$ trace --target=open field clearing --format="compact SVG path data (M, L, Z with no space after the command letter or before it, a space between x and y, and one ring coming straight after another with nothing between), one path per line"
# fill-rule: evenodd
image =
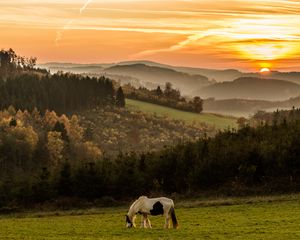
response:
M130 240L141 239L237 239L245 240L246 239L290 239L300 239L300 196L293 197L272 199L234 201L219 201L205 202L181 203L176 211L180 226L178 230L170 229L166 230L162 229L164 217L150 217L154 229L126 229L124 216L126 212L126 208L111 208L91 210L79 210L71 212L62 212L8 215L0 217L0 239L111 239L126 239ZM198 207L186 207L194 205L198 203ZM139 224L139 216L136 223Z
M215 126L218 129L236 128L237 124L236 123L237 119L233 117L223 116L214 114L206 113L197 114L195 113L187 112L174 109L158 105L144 102L130 99L126 99L126 104L127 108L132 109L138 110L149 113L156 114L160 116L167 116L172 119L176 119L185 121L188 123L203 123Z

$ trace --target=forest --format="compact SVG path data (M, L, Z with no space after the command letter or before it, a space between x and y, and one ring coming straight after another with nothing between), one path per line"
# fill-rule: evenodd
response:
M300 171L299 150L299 144L300 124L299 120L282 122L271 125L264 124L255 128L247 126L236 131L219 132L215 137L202 137L196 141L184 142L155 151L120 153L116 156L105 156L101 150L93 142L83 141L82 136L83 130L78 124L78 118L74 115L65 126L54 121L53 113L48 112L43 119L34 114L22 114L18 112L19 116L1 124L1 149L0 206L26 206L62 198L81 199L90 201L109 197L113 199L120 199L145 194L149 195L157 193L186 195L214 191L227 195L239 195L255 193L271 193L299 191L300 186L299 175ZM41 142L32 127L22 126L21 115L24 122L30 122L35 126L39 120L44 122L44 128L53 129L46 134ZM13 109L2 112L2 117L11 113ZM61 117L61 121L66 121L66 117Z
M17 55L12 49L7 51L3 50L0 53L1 64L0 65L0 109L5 109L12 105L17 109L32 111L35 108L43 112L47 110L53 110L60 114L69 113L73 111L99 106L112 105L116 105L115 92L112 81L104 77L98 78L82 77L84 76L68 73L58 73L52 75L45 70L35 69L35 58L26 59Z
M205 126L191 126L179 121L170 120L124 109L124 94L122 88L115 89L113 82L108 79L83 77L78 75L57 73L53 75L28 67L19 66L14 63L17 71L12 74L2 75L0 90L1 94L0 129L0 209L23 207L30 207L36 204L47 203L63 199L67 202L94 201L104 198L115 199L122 199L139 195L174 194L189 196L204 192L215 192L227 195L239 195L255 193L269 193L300 191L300 156L299 144L300 126L299 109L256 114L253 119L240 121L240 129L218 132ZM4 64L2 59L1 72L9 73L5 68L13 63Z

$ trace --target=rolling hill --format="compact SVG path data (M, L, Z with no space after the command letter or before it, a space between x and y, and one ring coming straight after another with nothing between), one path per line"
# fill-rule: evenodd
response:
M235 69L211 69L201 68L189 67L173 66L145 60L140 60L142 61L127 61L118 63L118 65L127 65L144 64L148 66L151 66L163 68L175 70L175 71L180 72L187 73L193 75L199 75L206 76L208 79L218 81L216 82L231 81L239 77L242 77L244 73L241 72Z
M129 82L135 85L138 81L140 85L149 88L155 88L159 85L164 86L166 82L172 83L174 87L179 89L185 94L190 94L194 89L198 89L212 84L214 82L209 81L207 77L199 74L187 73L175 70L170 67L164 67L169 65L164 65L147 61L140 62L122 62L118 64L83 64L61 63L48 63L39 65L39 67L45 68L53 72L62 71L83 74L91 74L104 75L117 81L120 81L123 85Z
M202 87L207 86L211 84L206 76L198 75L193 75L186 73L179 72L174 70L160 67L153 66L149 66L144 64L135 64L131 65L118 65L110 67L105 69L105 73L118 75L129 76L139 79L145 83L150 82L159 85L163 85L167 82L172 83L175 88L179 88L184 94L190 93L193 89Z
M130 99L126 99L126 107L129 109L139 110L143 112L154 114L161 116L167 116L171 119L181 120L191 124L193 123L206 124L214 127L218 129L236 128L237 124L236 123L237 119L233 117L217 115L218 114L203 113L199 114L188 112L178 110L158 105Z
M212 97L216 99L230 99L234 98L245 99L277 101L282 101L290 98L295 97L300 95L300 85L290 82L281 80L267 79L247 77L242 77L230 82L217 83L201 89L194 94L199 94L203 98L208 98Z
M155 67L174 70L175 71L192 75L201 75L206 77L210 80L214 80L217 82L231 81L238 78L243 77L253 77L260 78L261 74L257 72L242 72L238 70L234 69L213 69L190 67L175 66L144 60L138 61L125 61L117 63L110 63L88 64L64 63L53 62L37 65L40 67L49 69L52 72L61 71L65 71L83 73L88 73L92 70L93 74L98 67L97 72L103 74L103 70L111 67L118 66L129 66L142 64L151 67ZM273 71L264 76L271 79L278 79L298 83L300 84L300 72L285 72Z
M289 110L293 108L300 108L300 96L293 98L283 101L270 101L260 100L238 99L230 99L216 100L211 98L205 100L203 105L204 111L209 112L234 116L241 117L241 116L248 117L255 114L258 111L268 111L266 112L274 111L278 109L285 110Z

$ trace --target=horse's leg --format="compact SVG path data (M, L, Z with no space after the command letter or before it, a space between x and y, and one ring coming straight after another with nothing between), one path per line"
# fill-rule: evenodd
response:
M136 217L135 214L132 219L132 223L134 228L136 227L135 221Z
M169 215L165 215L165 223L164 228L167 229L169 228L169 218L170 220Z
M165 228L169 228L170 224L170 223L169 219L170 221L169 217L166 217L165 224Z
M147 216L146 214L147 219L146 219L148 227L151 228L152 228L150 220Z
M143 224L144 228L147 228L147 214L143 214Z
M141 215L141 224L140 228L144 228L144 215Z

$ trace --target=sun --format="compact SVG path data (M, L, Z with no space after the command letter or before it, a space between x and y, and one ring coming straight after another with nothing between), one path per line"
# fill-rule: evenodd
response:
M270 71L270 69L268 68L262 68L260 71L260 73L269 73Z

